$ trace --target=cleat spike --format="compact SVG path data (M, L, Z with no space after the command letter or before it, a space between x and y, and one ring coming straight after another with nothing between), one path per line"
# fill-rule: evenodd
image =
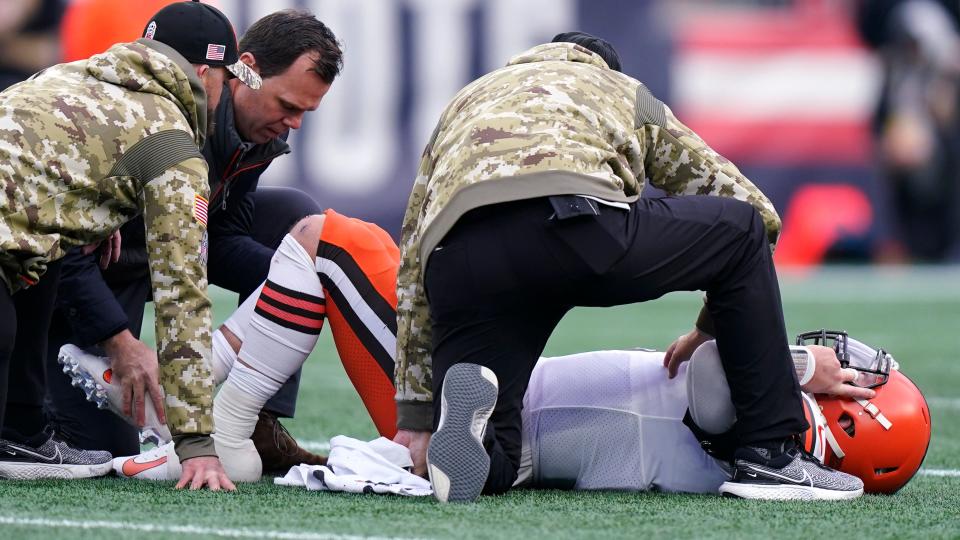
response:
M92 354L86 352L72 344L62 346L58 359L64 366L64 372L70 377L72 386L77 387L83 392L87 401L95 404L97 408L111 411L133 425L133 420L122 413L121 404L123 400L121 387L112 385L103 378L105 373L110 373L110 359ZM146 436L145 440L154 442L159 445L167 443L171 438L169 430L163 423L159 422L158 416L151 403L147 402L146 420L154 434Z

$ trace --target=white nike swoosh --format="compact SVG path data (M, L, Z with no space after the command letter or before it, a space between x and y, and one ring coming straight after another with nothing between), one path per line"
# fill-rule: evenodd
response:
M809 484L812 488L813 484L812 478L807 470L803 468L803 477L798 479L789 477L772 472L768 470L759 469L750 465L750 468L759 473L781 479L791 483L800 485L803 484Z
M41 454L25 448L17 446L15 449L25 455L36 457L36 458L48 461L53 461L60 457L60 452L59 447L56 447L56 450L53 456L49 456ZM15 451L11 450L7 450L13 455L17 455Z

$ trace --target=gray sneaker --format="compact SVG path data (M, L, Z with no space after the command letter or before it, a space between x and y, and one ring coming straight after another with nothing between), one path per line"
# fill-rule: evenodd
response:
M473 502L480 494L489 474L490 458L482 443L487 423L496 404L498 388L497 376L489 368L469 363L460 363L450 368L444 379L441 395L441 413L437 431L432 435L427 454L427 467L435 498L441 502Z
M57 479L66 479L87 478L105 475L112 470L112 456L109 452L82 450L70 447L67 443L57 440L53 434L44 432L21 443L6 439L0 439L0 478L16 480Z
M776 456L769 448L748 446L737 449L735 455L733 479L722 484L719 490L722 495L751 499L780 500L842 500L858 498L863 494L863 483L859 478L830 468L824 465L790 439Z

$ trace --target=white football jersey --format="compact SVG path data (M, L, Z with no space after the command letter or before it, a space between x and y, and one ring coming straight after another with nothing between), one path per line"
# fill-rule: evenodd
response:
M720 463L706 454L682 420L687 408L685 364L675 379L668 379L666 369L662 366L663 352L634 350L630 351L598 351L540 360L534 370L524 400L523 423L523 456L517 485L546 488L594 490L605 489L641 491L652 490L675 492L714 493L729 477Z

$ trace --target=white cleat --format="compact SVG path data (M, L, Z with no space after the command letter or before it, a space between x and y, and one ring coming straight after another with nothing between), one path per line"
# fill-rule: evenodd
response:
M112 464L113 471L122 478L156 481L178 481L182 473L182 466L176 453L174 443L170 442L137 455L114 458ZM216 450L227 475L233 482L256 482L260 480L262 467L259 456L251 439L235 444L226 444L214 436Z
M174 481L180 478L182 470L179 460L174 450L174 443L170 442L137 455L114 458L112 464L114 472L122 478L159 481Z
M89 354L73 344L66 344L59 350L58 361L62 366L64 373L71 378L71 384L84 392L87 400L95 404L99 409L108 409L122 418L132 425L136 425L133 419L122 413L122 398L119 386L112 384L112 374L110 358ZM151 400L145 399L145 426L141 428L140 439L142 443L152 443L160 446L172 440L170 432L166 425L160 421Z

